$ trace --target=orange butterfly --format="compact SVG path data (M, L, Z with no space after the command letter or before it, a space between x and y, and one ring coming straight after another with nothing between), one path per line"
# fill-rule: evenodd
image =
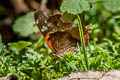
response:
M73 24L69 22L69 23L64 21L62 18L62 15L61 14L51 15L53 16L48 16L43 12L40 10L39 10L35 12L34 16L36 23L38 26L40 30L40 31L44 37L45 40L50 49L54 51L56 54L57 55L61 55L67 52L72 51L77 51L77 41L80 44L81 41L80 40L79 30L77 25L73 25ZM85 44L88 44L89 42L89 37L88 32L90 25L86 26L84 29L83 27L84 35Z

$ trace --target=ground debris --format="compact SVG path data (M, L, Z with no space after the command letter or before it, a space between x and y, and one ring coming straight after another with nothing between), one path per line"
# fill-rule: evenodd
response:
M112 70L108 72L91 71L83 71L79 72L77 71L73 72L67 76L63 77L64 78L54 79L57 80L120 80L120 71L116 70Z
M10 73L8 74L4 77L0 77L0 80L19 80L19 77L17 75Z

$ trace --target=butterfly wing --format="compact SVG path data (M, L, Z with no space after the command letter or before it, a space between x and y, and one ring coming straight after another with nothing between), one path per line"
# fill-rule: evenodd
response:
M49 41L50 35L48 33L48 27L47 22L48 18L47 15L44 14L41 10L37 10L34 14L34 18L37 25L40 31L44 37L45 40L50 49L54 50L53 49L53 47L50 40Z
M80 41L80 40L79 27L74 25L72 26L75 26L71 28L69 32L70 33L72 37ZM90 43L89 42L89 36L88 32L90 28L91 25L90 24L84 27L83 28L83 32L85 43L86 44Z
M42 11L39 10L35 12L34 16L36 23L38 26L40 30L40 31L44 37L48 46L49 46L49 48L53 50L58 55L71 51L76 51L77 49L77 42L80 43L80 39L78 26L74 25L70 24L72 23L67 23L63 21L62 22L61 16L60 14L49 16L49 17L45 15ZM86 43L90 42L89 41L88 28L83 29L84 31L84 38Z

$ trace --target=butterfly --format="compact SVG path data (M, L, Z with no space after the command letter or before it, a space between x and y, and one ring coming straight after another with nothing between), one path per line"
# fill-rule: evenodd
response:
M56 55L63 55L63 54L68 52L71 51L75 51L79 50L77 48L77 43L81 44L79 43L81 43L80 38L79 30L78 26L71 23L71 21L68 21L68 22L64 20L62 14L49 15L49 17L47 14L40 10L37 10L34 14L34 18L37 25L40 31L44 37L45 40L48 46L55 54ZM85 44L88 44L89 42L89 36L88 31L90 27L90 25L87 25L87 26L83 28L84 36Z

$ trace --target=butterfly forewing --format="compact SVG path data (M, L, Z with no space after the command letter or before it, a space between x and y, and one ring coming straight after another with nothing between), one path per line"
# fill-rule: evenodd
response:
M38 26L38 27L44 36L45 35L46 35L48 29L47 25L47 21L48 19L47 15L46 15L40 10L39 10L34 13L34 17L35 21Z

